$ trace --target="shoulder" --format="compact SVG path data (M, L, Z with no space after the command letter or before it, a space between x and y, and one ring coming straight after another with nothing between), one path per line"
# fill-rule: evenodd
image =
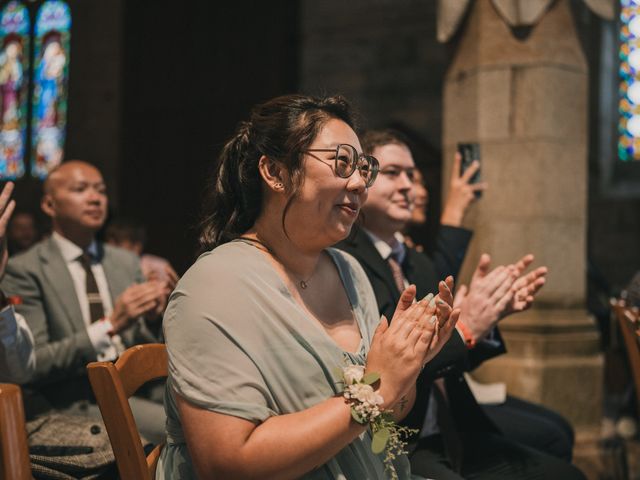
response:
M339 268L350 273L356 278L366 278L366 275L358 259L355 258L350 252L343 250L338 247L332 247L327 249L327 251Z
M30 249L10 257L7 266L7 272L28 270L33 267L41 264L43 258L48 258L52 255L60 255L59 251L51 244L51 239L45 239L33 245Z

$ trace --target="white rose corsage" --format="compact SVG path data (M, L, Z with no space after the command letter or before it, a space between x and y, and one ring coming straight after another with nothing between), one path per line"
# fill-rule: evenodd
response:
M368 424L372 433L372 441L371 448L374 454L385 452L384 462L385 468L390 474L393 480L398 478L393 462L396 457L406 453L406 439L413 433L418 431L397 425L393 419L391 410L382 410L384 399L372 386L380 379L380 374L373 372L365 373L365 367L361 365L349 365L342 368L342 381L344 385L343 396L346 403L350 405L352 418L358 423L364 425Z

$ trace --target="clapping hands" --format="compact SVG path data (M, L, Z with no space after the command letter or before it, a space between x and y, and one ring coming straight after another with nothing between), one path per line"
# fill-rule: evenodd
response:
M459 309L453 309L453 278L449 276L445 282L440 282L438 294L415 302L416 288L412 285L403 292L391 322L383 317L373 337L366 365L367 371L378 372L381 378L380 391L387 407L393 405L412 388L424 364L437 354L450 337L460 312Z
M525 275L524 272L534 260L534 256L530 254L525 255L516 263L504 266L499 266L490 271L490 264L491 260L489 254L482 254L469 286L460 285L456 293L454 306L461 309L460 320L476 341L486 336L491 329L495 327L498 321L510 314L524 311L531 306L536 294L545 283L548 269L542 266Z

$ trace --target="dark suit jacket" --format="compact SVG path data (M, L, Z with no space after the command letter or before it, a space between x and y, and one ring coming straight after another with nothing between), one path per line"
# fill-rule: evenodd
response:
M21 297L22 303L15 309L24 316L34 336L36 355L36 370L31 387L43 394L51 405L60 408L71 402L92 395L86 379L86 364L97 359L97 354L90 341L82 316L73 281L60 251L54 240L50 238L40 242L29 250L10 259L1 286L5 293ZM138 257L128 251L100 244L101 261L113 301L130 285L144 281ZM120 334L126 348L135 344L157 341L157 335L150 331L143 319L139 319Z
M499 333L495 336L501 345L496 347L480 344L472 350L468 350L459 335L455 331L451 338L435 358L427 364L418 379L416 403L404 422L412 428L421 429L426 414L432 381L436 378L444 377L451 409L458 431L497 431L492 422L488 419L471 393L462 373L473 369L483 361L506 351ZM356 229L348 238L336 246L355 256L363 267L374 289L380 313L384 315L390 320L393 316L400 294L395 284L391 270L387 262L382 258L366 233L360 229ZM408 247L406 257L402 265L403 271L408 281L416 285L418 299L430 293L437 293L439 281L442 277L433 261L427 256ZM467 249L462 237L470 238L467 231L447 227L440 230L453 240L447 241L441 238L437 241L440 247L448 250L439 254L441 258L457 259L461 262L464 252L460 255L459 249ZM458 271L460 265L450 264L447 269ZM461 238L456 238L456 230L460 230Z

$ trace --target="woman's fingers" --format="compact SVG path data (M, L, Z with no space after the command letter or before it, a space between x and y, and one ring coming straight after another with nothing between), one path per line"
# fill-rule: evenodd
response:
M416 295L416 285L409 285L402 293L398 302L391 324L395 323L396 318L397 318L405 311L411 307L414 302Z

